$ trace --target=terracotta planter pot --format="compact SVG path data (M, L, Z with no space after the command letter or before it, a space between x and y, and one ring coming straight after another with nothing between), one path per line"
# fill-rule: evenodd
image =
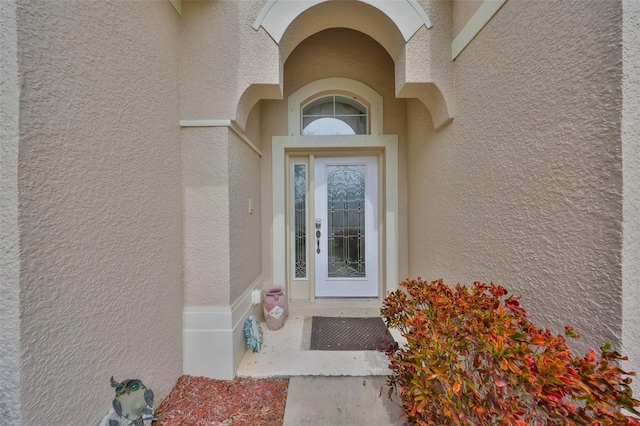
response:
M274 286L264 289L264 293L265 293L263 306L265 319L269 330L276 330L282 327L287 315L286 297L284 293L284 288L280 286Z

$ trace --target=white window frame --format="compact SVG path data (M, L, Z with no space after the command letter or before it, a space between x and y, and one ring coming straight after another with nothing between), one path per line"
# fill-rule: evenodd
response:
M349 79L336 77L317 80L308 84L291 95L288 100L288 109L289 113L288 122L288 136L300 136L302 131L302 107L315 100L322 97L330 95L351 97L368 108L368 126L370 135L383 135L383 101L382 96L363 83Z
M368 104L357 98L357 96L344 94L345 93L329 93L327 94L323 94L310 99L300 106L300 134L302 135L304 128L304 109L310 104L322 99L329 98L331 97L334 105L333 116L332 118L336 119L335 109L336 97L348 98L352 98L360 105L364 108L365 122L366 134L370 134L370 116L369 112L370 108ZM340 116L350 116L348 115L337 115ZM313 117L309 115L305 117ZM357 115L361 117L361 114ZM346 134L341 136L347 136Z

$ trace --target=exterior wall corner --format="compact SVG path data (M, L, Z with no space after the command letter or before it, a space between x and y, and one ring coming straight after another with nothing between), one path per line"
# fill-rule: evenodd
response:
M20 249L18 216L19 208L18 176L19 119L20 113L20 87L18 61L18 39L16 5L15 0L0 2L0 80L0 295L0 329L0 386L2 397L0 404L0 416L6 424L20 425L22 420L21 409L21 359L20 318Z
M623 367L640 374L640 334L638 330L640 322L640 143L640 120L638 113L640 106L640 54L638 47L640 43L640 3L633 0L623 0L622 5L623 9L622 38L622 148L623 177L622 268L622 339L623 355L630 357ZM640 394L640 380L636 376L631 385L635 394Z

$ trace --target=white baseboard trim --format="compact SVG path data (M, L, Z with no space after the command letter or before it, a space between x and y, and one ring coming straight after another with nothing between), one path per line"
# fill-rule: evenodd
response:
M201 376L218 379L230 380L234 378L237 369L246 351L246 346L243 328L245 319L252 314L258 316L262 305L251 305L251 290L262 290L263 284L263 277L259 276L231 306L185 306L183 313L183 374L195 376Z

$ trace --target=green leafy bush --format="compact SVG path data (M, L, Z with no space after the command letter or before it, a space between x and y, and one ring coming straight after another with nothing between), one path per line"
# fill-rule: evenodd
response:
M449 287L440 280L429 283L420 279L401 282L401 289L387 296L381 312L389 327L398 327L408 341L404 347L389 347L387 353L393 374L389 378L389 385L397 390L410 424L431 425L640 425L640 421L622 414L621 408L636 414L640 401L634 399L629 385L635 373L628 373L617 367L617 361L626 359L605 344L599 356L592 350L584 357L573 355L567 344L567 338L579 338L572 327L565 327L565 335L552 335L549 330L538 328L532 324L518 297L507 297L504 287L476 282L471 288L461 286Z

